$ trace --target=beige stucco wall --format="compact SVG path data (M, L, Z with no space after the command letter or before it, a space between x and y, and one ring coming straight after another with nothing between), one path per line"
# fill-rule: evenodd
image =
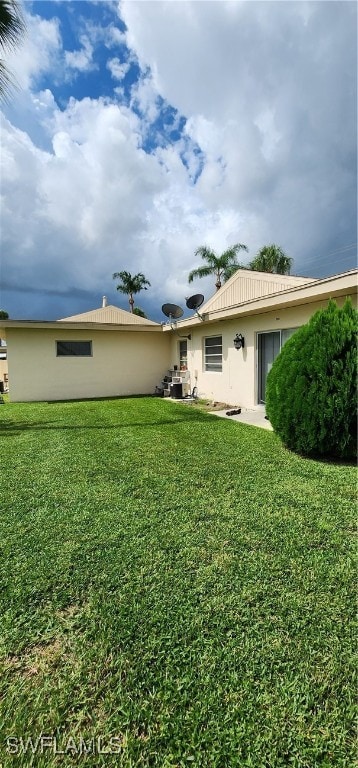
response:
M4 377L5 373L7 376L8 372L8 363L7 359L3 360L4 359L0 359L0 381L4 381Z
M327 300L297 307L283 309L261 314L210 323L204 322L197 326L179 330L181 335L191 332L191 340L188 340L188 368L190 372L190 387L197 385L199 397L206 398L248 408L255 407L258 403L258 370L257 333L261 331L272 331L298 327L306 323L317 310L327 306ZM204 372L204 337L222 335L223 357L222 372ZM179 363L179 336L173 333L171 351L171 366ZM240 350L234 349L233 340L237 332L245 337L245 348ZM337 303L340 307L344 302L344 298L338 298Z
M37 329L7 328L7 335L10 401L56 400L141 394L152 394L168 368L170 336L159 331L78 330L58 329ZM56 340L70 340L92 340L92 357L56 357Z

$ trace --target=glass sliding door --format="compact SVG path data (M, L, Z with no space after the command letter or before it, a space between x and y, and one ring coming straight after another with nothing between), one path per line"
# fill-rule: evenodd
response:
M276 357L279 354L281 346L281 331L272 331L274 332L260 333L258 335L258 403L265 403L266 382L268 374Z

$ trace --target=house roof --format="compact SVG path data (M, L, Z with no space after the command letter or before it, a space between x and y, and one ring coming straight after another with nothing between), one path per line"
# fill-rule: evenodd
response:
M53 321L17 320L0 320L0 328L4 330L12 328L18 328L29 329L33 328L52 329L65 328L71 330L91 330L130 331L137 332L141 331L148 332L156 331L159 332L163 329L160 324L134 314L113 305L107 305L94 310Z
M215 296L199 309L200 315L177 321L177 328L190 327L199 325L204 321L205 323L248 315L261 314L279 308L291 307L326 300L340 296L352 296L357 294L357 280L358 270L354 269L344 273L321 279L301 278L296 278L296 284L287 285L278 289L276 284L276 291L266 294L247 299L241 293L241 301L227 305L220 299L219 295L232 279L232 278L219 290Z
M283 291L292 288L314 282L317 282L315 278L268 273L243 269L238 269L224 284L216 293L216 294L203 305L201 309L201 313L210 312L227 308L261 297Z
M278 308L298 306L341 296L354 296L357 292L357 269L320 279L301 277L276 275L239 269L223 286L219 291L200 308L200 314L178 321L177 328L191 327L220 320L269 312ZM110 305L95 310L54 321L0 320L0 331L12 328L27 328L57 329L61 326L70 330L89 329L114 331L151 332L172 331L171 327L162 325L138 316L117 307Z
M79 314L60 319L56 322L78 322L107 324L126 325L157 325L159 324L113 305L107 305L107 306Z

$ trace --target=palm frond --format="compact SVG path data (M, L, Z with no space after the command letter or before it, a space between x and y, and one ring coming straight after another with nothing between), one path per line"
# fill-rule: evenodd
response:
M0 45L3 49L15 47L18 43L25 31L25 24L22 12L20 7L16 0L0 0Z
M150 286L150 282L146 279L142 272L132 276L127 270L121 270L123 271L113 273L112 277L121 281L116 287L118 291L128 295L138 293L142 290L147 290L147 286Z
M196 278L203 278L212 275L215 270L210 266L203 266L195 269L190 272L188 278L188 282L191 283Z
M275 244L269 244L271 245L264 246L260 249L253 260L249 263L249 268L256 271L260 271L281 274L289 274L293 263L293 259L287 256L281 247Z
M5 50L10 50L18 44L26 29L24 20L20 6L16 1L0 0L0 49ZM18 85L13 75L8 71L4 60L0 59L0 101L6 103L13 90L17 89Z
M228 258L229 260L233 259L232 260L236 259L237 253L241 250L249 251L246 245L241 243L237 243L232 246L231 246L223 252L222 257Z
M201 256L202 260L207 261L210 266L216 267L217 255L214 250L206 246L201 246L197 248L195 252L195 256Z

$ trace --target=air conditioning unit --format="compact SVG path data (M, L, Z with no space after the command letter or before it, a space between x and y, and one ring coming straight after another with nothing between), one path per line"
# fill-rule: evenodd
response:
M181 370L180 373L181 382L184 383L188 383L190 380L190 374L189 370Z

